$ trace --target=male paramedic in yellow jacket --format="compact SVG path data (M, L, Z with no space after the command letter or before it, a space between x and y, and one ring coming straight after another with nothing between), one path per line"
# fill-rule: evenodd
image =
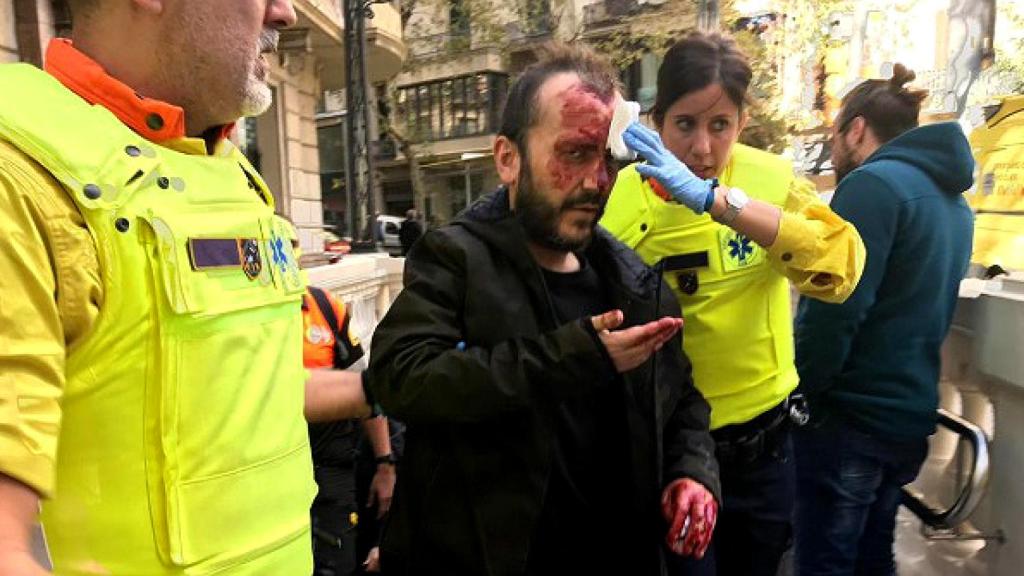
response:
M365 410L362 389L343 386L324 371L312 376L303 391L300 301L305 287L292 250L290 225L274 215L272 196L261 178L225 136L236 117L262 113L270 103L265 52L275 49L278 31L297 20L289 0L70 0L74 21L73 40L54 40L46 55L46 72L22 64L0 66L0 575L13 576L44 574L28 554L28 535L39 510L57 574L193 575L308 574L312 571L308 511L315 490L304 413L313 419L356 416Z

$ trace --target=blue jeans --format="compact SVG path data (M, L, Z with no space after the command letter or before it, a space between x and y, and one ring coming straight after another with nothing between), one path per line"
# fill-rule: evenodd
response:
M895 563L893 552L895 519L901 496L901 488L915 479L927 455L928 447L927 438L897 439L874 437L839 423L826 423L820 427L806 427L793 432L797 473L797 498L795 520L795 541L797 576L849 575L895 576Z

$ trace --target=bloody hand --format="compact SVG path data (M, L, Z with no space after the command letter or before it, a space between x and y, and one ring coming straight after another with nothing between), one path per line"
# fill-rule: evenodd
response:
M676 555L702 558L710 542L717 518L718 505L711 493L702 484L687 478L683 478L672 482L662 493L662 509L664 517L669 523L669 529L666 538L666 544Z

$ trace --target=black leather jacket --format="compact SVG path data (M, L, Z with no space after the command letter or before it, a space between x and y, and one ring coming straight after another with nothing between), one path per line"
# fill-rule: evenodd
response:
M614 369L586 320L557 325L541 272L530 253L519 221L509 212L508 193L503 189L479 200L449 226L427 232L406 260L405 287L374 333L371 358L371 389L386 412L407 424L406 452L400 465L398 486L382 550L382 565L386 573L504 575L522 574L550 471L553 408L563 398L588 394L599 380L607 381ZM632 472L633 491L608 498L624 545L634 550L638 574L659 574L664 526L660 512L660 492L669 481L682 477L694 478L719 496L718 470L708 429L709 406L693 385L678 335L648 362L621 376L622 403L630 439L630 461L608 462L609 466L628 466ZM611 302L625 313L625 326L642 324L665 315L679 315L678 305L668 287L658 290L660 278L623 244L599 227L585 256L608 283Z

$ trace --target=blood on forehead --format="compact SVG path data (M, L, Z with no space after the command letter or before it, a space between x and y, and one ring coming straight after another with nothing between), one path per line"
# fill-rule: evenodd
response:
M592 140L603 147L606 142L612 116L613 94L603 98L592 89L580 84L576 84L563 92L559 95L562 100L560 136L571 138L584 138L588 140Z
M560 123L554 146L554 153L547 163L548 171L558 189L569 189L587 177L592 177L599 192L605 193L609 190L614 176L614 171L605 160L604 153L612 116L614 96L602 97L592 89L578 83L559 93L557 97L561 100ZM582 163L566 155L570 151L587 151L590 160Z

